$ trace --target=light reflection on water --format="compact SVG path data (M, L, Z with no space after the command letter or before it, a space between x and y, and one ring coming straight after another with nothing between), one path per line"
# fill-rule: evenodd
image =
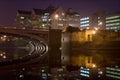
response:
M15 49L10 52L8 51L4 52L6 51L0 51L0 62L4 62L12 60L16 60L22 57L27 55L28 53L28 51L22 49L22 50Z
M20 37L10 36L0 34L0 62L6 62L7 61L19 59L19 58L24 56L28 54L29 52L27 49L28 42L23 38Z

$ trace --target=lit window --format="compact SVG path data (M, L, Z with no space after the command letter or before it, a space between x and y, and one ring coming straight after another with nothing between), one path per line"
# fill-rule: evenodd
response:
M21 16L20 19L24 19L25 18Z
M42 21L47 21L47 19L42 19Z
M58 26L63 26L63 24L58 24Z
M75 14L75 16L81 16L79 14Z
M120 19L115 19L117 20L112 20L106 21L106 23L110 23L120 21Z
M63 19L59 18L59 22L60 21Z
M81 21L80 24L89 23L89 21Z
M79 19L82 21L90 19L88 18L90 17L86 17Z
M63 16L66 14L62 13Z
M44 15L49 15L49 13L45 13Z
M119 18L120 18L120 16L109 16L111 17L107 17L106 20L110 19Z
M47 19L47 16L42 16L43 19Z
M109 26L120 25L120 23L113 23L109 24L106 24L106 26Z

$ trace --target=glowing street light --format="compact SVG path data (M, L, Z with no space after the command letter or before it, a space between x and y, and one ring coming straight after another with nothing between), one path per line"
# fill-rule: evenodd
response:
M4 54L3 58L6 59L6 56Z
M8 36L5 35L2 37L6 38Z
M97 66L94 64L92 64L92 67L95 68Z
M92 31L92 34L95 34L96 32L97 31Z
M100 70L99 74L103 74L102 70L101 72Z
M96 28L95 26L95 30L98 30L97 26Z
M3 56L2 52L0 55L1 56Z
M99 21L98 25L102 25L104 23L100 22Z
M55 16L55 19L58 19L59 15L57 13Z

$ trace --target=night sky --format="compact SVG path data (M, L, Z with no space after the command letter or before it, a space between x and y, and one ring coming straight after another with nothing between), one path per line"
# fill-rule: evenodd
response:
M0 25L14 25L14 20L16 13L16 12L18 9L22 10L26 10L30 11L34 8L38 8L38 9L42 8L44 9L48 7L49 4L50 6L50 4L56 7L60 6L64 8L66 10L68 8L73 8L73 10L79 13L81 14L79 15L86 15L90 14L99 10L104 10L108 12L115 12L120 11L120 0L0 0Z

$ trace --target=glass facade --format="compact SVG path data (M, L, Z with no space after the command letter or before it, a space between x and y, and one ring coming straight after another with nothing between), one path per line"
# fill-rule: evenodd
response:
M89 25L89 17L83 17L85 18L81 18L80 21L80 27L85 28L87 28Z
M112 67L106 67L106 76L110 78L116 79L120 79L120 68Z
M120 30L120 14L112 14L114 15L110 15L106 16L106 29L109 30Z

